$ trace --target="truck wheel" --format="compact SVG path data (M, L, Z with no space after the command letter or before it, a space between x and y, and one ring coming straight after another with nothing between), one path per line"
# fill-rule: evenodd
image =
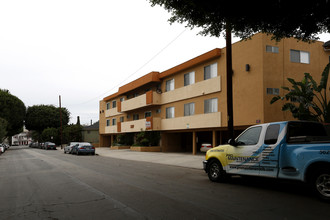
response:
M316 192L320 199L326 201L330 202L330 169L321 169L323 170L318 171L314 176L312 184L313 184L314 191Z
M207 171L209 179L214 182L220 182L225 180L226 174L222 167L222 166L218 160L212 160L208 166Z

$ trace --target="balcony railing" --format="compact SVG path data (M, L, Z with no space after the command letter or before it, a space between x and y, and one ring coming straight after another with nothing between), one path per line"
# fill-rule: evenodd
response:
M206 80L201 81L191 85L183 87L170 91L161 94L161 104L165 104L167 103L174 102L182 100L196 97L213 93L221 91L221 87L220 76Z
M221 112L217 112L213 113L201 114L196 115L180 117L168 119L162 119L161 122L161 130L174 130L189 129L206 128L217 127L221 127Z
M161 120L161 118L147 117L146 119L134 120L135 121L122 122L121 125L121 132L138 132L142 130L160 130Z
M147 106L154 105L160 105L160 94L157 93L153 91L149 91L144 94L134 98L127 100L123 101L121 104L121 112L124 112L140 108Z

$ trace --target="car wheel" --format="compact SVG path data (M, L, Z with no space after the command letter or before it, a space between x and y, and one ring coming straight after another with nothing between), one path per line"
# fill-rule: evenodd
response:
M217 160L211 160L209 165L208 166L207 171L209 179L214 182L221 182L225 180L226 178L226 174L222 167L221 163Z
M313 180L312 178L312 186L315 192L318 196L320 199L325 201L330 202L330 169L323 169L315 173Z
M66 151L64 149L64 154L66 154Z

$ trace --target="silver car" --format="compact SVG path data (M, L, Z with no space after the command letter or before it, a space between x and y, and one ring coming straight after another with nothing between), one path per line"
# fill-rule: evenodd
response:
M71 154L72 152L72 150L73 146L80 145L90 145L90 143L86 142L70 142L69 145L64 148L64 152L65 154L67 153Z

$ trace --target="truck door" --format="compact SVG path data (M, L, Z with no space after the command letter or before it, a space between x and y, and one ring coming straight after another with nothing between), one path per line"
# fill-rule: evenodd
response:
M264 143L261 149L260 174L262 176L272 177L276 177L278 172L279 158L279 151L281 144L282 141L285 135L285 126L282 122L282 124L272 124L267 127L265 137Z
M256 126L248 129L243 132L236 140L238 146L234 147L235 146L230 146L227 151L226 157L227 163L226 169L227 173L247 175L259 175L259 157L258 153L260 148L263 144L263 138L259 138L262 134L262 126Z

